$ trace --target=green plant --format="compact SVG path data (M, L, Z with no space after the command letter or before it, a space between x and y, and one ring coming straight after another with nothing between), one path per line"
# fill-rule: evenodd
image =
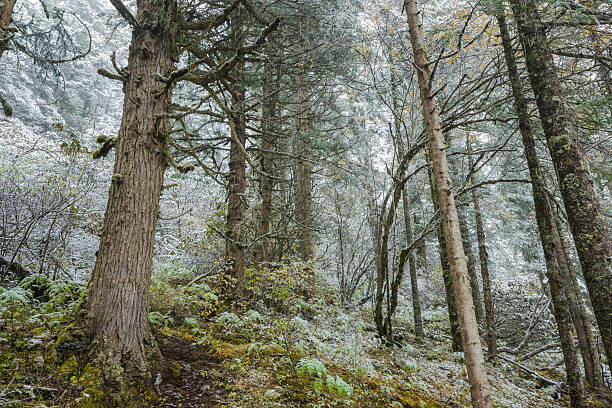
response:
M174 320L170 317L163 314L157 311L154 311L149 313L149 322L153 325L159 327L166 327L170 326L174 324Z
M328 375L326 381L327 388L330 393L334 393L341 398L345 397L350 397L353 393L354 390L352 386L344 381L340 376L336 375L337 376Z

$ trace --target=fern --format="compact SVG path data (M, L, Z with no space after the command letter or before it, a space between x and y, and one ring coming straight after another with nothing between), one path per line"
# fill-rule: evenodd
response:
M352 386L344 381L340 376L335 376L328 375L326 380L327 388L330 393L335 393L341 398L345 397L350 397L353 393L354 390Z
M296 365L296 372L300 375L308 373L310 377L315 377L322 378L323 375L327 374L327 370L323 363L317 359L301 358Z

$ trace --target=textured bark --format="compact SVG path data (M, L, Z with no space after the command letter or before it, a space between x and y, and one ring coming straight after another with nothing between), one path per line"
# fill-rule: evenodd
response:
M271 177L274 172L273 153L275 146L275 138L272 133L273 129L273 123L276 106L277 97L273 95L273 75L271 62L267 61L264 64L264 79L262 93L262 110L261 125L262 129L261 144L261 148L259 159L262 171L259 176L259 192L261 200L257 231L258 237L263 237L269 232L272 204L272 193L274 186L274 179ZM271 260L269 255L268 238L262 238L255 248L255 257L258 262L267 262Z
M576 131L568 104L565 98L546 36L545 29L540 19L535 0L511 0L521 42L525 53L530 82L534 92L545 135L558 178L561 193L582 269L602 338L609 365L612 369L612 240L597 197L584 153L579 145Z
M311 130L310 111L310 107L308 99L306 86L305 73L302 73L298 94L298 109L299 107L296 143L296 155L298 156L296 174L296 220L298 224L299 236L299 253L302 260L309 261L314 258L313 223L312 208L312 166L309 160L311 148L310 134Z
M241 81L236 80L231 83L232 91L232 112L231 117L233 134L230 146L227 204L228 203L225 232L227 238L225 242L225 254L229 267L231 276L236 279L236 287L237 295L241 293L244 281L245 256L244 251L244 229L243 220L246 207L244 194L246 189L246 162L242 152L246 141L246 123L244 111L245 93Z
M468 274L470 279L470 283L476 316L479 327L483 326L484 313L476 267L476 262L472 247L470 232L462 209L458 209L458 217L462 239L464 251L466 255L467 259Z
M497 19L499 27L514 100L514 105L519 121L519 129L521 134L531 180L537 224L546 264L546 274L548 279L552 301L552 311L556 322L565 364L572 407L578 407L583 406L583 385L573 340L572 335L572 327L567 293L564 289L560 263L562 250L556 223L554 217L552 204L546 192L546 188L537 154L526 100L518 72L510 36L508 32L503 12L497 12ZM589 364L585 359L585 368Z
M155 231L164 172L166 168L166 157L168 122L155 116L165 114L171 101L171 88L166 88L165 84L155 79L156 74L167 76L173 71L176 56L172 54L174 21L177 3L173 0L140 0L138 4L138 19L146 29L134 29L128 57L129 79L124 85L124 104L122 120L117 141L114 170L97 258L81 309L84 314L85 331L94 348L94 360L101 365L109 382L122 382L125 374L133 375L146 373L147 346L151 340L148 316L148 299Z
M467 265L462 246L456 208L449 177L447 160L441 127L440 119L435 98L429 84L430 72L425 49L425 41L420 21L418 16L419 12L415 0L406 0L404 4L406 10L411 42L417 74L420 94L429 142L429 148L436 186L436 195L438 199L440 210L440 216L443 227L453 284L458 316L461 328L463 348L471 391L472 405L476 408L492 408L491 394L485 366L484 357L479 336L467 271Z
M559 217L554 206L550 206L553 214L554 227L552 231L553 238L556 242L556 251L559 265L560 275L560 280L562 287L567 299L570 312L578 340L584 367L586 380L588 384L592 389L600 391L605 389L600 369L599 351L593 335L594 328L588 318L585 305L579 290L574 269L570 259L568 251L559 220Z
M0 4L0 60L4 52L9 49L8 38L10 37L10 33L7 29L11 23L13 11L16 1L17 0L3 0Z
M475 215L475 220L479 252L480 268L483 286L484 303L486 318L486 323L487 343L490 359L493 364L497 364L497 335L495 325L495 315L488 265L488 255L479 199L478 194L478 189L474 187L472 190L472 199ZM474 169L472 154L471 142L467 134L466 141L470 171ZM477 185L475 174L472 172L470 181L472 186Z

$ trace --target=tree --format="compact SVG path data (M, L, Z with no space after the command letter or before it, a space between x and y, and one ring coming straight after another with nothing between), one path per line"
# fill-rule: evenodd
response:
M10 28L10 24L12 19L13 10L17 0L5 0L0 6L0 60L3 54L10 46L9 44L12 33L14 30Z
M125 375L146 377L147 356L151 351L153 342L149 327L147 303L152 261L154 237L164 173L166 168L168 120L162 118L171 104L172 88L157 79L156 74L168 77L175 71L176 54L174 41L178 19L176 0L140 0L136 20L132 21L133 29L127 68L128 75L124 83L124 107L121 125L116 143L116 158L103 229L94 269L80 308L82 322L88 340L93 346L92 359L101 366L109 384L121 386Z
M517 25L520 40L525 53L530 82L534 93L542 125L557 175L559 186L584 276L600 331L609 366L612 368L612 239L593 186L593 182L584 153L579 143L571 112L565 97L556 69L544 26L540 19L536 3L532 0L511 0L512 9Z
M508 74L514 100L514 106L517 113L524 148L524 152L530 173L537 225L545 258L548 278L552 299L553 312L555 316L564 357L568 382L570 386L570 395L572 399L572 406L582 406L582 399L583 387L572 336L572 330L568 304L571 294L562 289L564 285L561 270L561 264L565 259L565 252L560 258L561 243L554 214L554 205L548 196L545 183L535 145L527 102L519 74L514 53L503 10L497 10L496 17L500 32ZM588 378L593 378L592 358L582 358ZM574 320L579 339L585 336L583 325L577 324L577 316Z
M480 270L483 283L484 301L486 317L486 326L488 350L491 360L494 364L497 362L497 337L495 325L495 316L491 286L489 272L489 263L481 212L480 208L480 204L474 171L474 167L471 144L469 133L466 133L466 141L470 172L470 180L472 187L472 201L474 209L479 252L480 266Z
M429 142L429 149L436 185L436 193L440 207L440 214L447 246L459 321L461 328L462 340L469 380L471 387L472 405L476 408L487 408L492 407L490 388L487 376L469 284L465 255L463 251L455 203L449 181L447 157L445 152L440 119L429 79L431 74L426 55L425 41L417 7L416 0L406 0L404 6L406 10L411 42L417 73L424 118Z

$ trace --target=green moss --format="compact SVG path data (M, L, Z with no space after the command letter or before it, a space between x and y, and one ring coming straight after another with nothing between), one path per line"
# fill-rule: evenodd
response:
M67 380L77 375L79 370L79 366L77 360L75 356L72 356L63 362L59 369L59 373L61 377Z

